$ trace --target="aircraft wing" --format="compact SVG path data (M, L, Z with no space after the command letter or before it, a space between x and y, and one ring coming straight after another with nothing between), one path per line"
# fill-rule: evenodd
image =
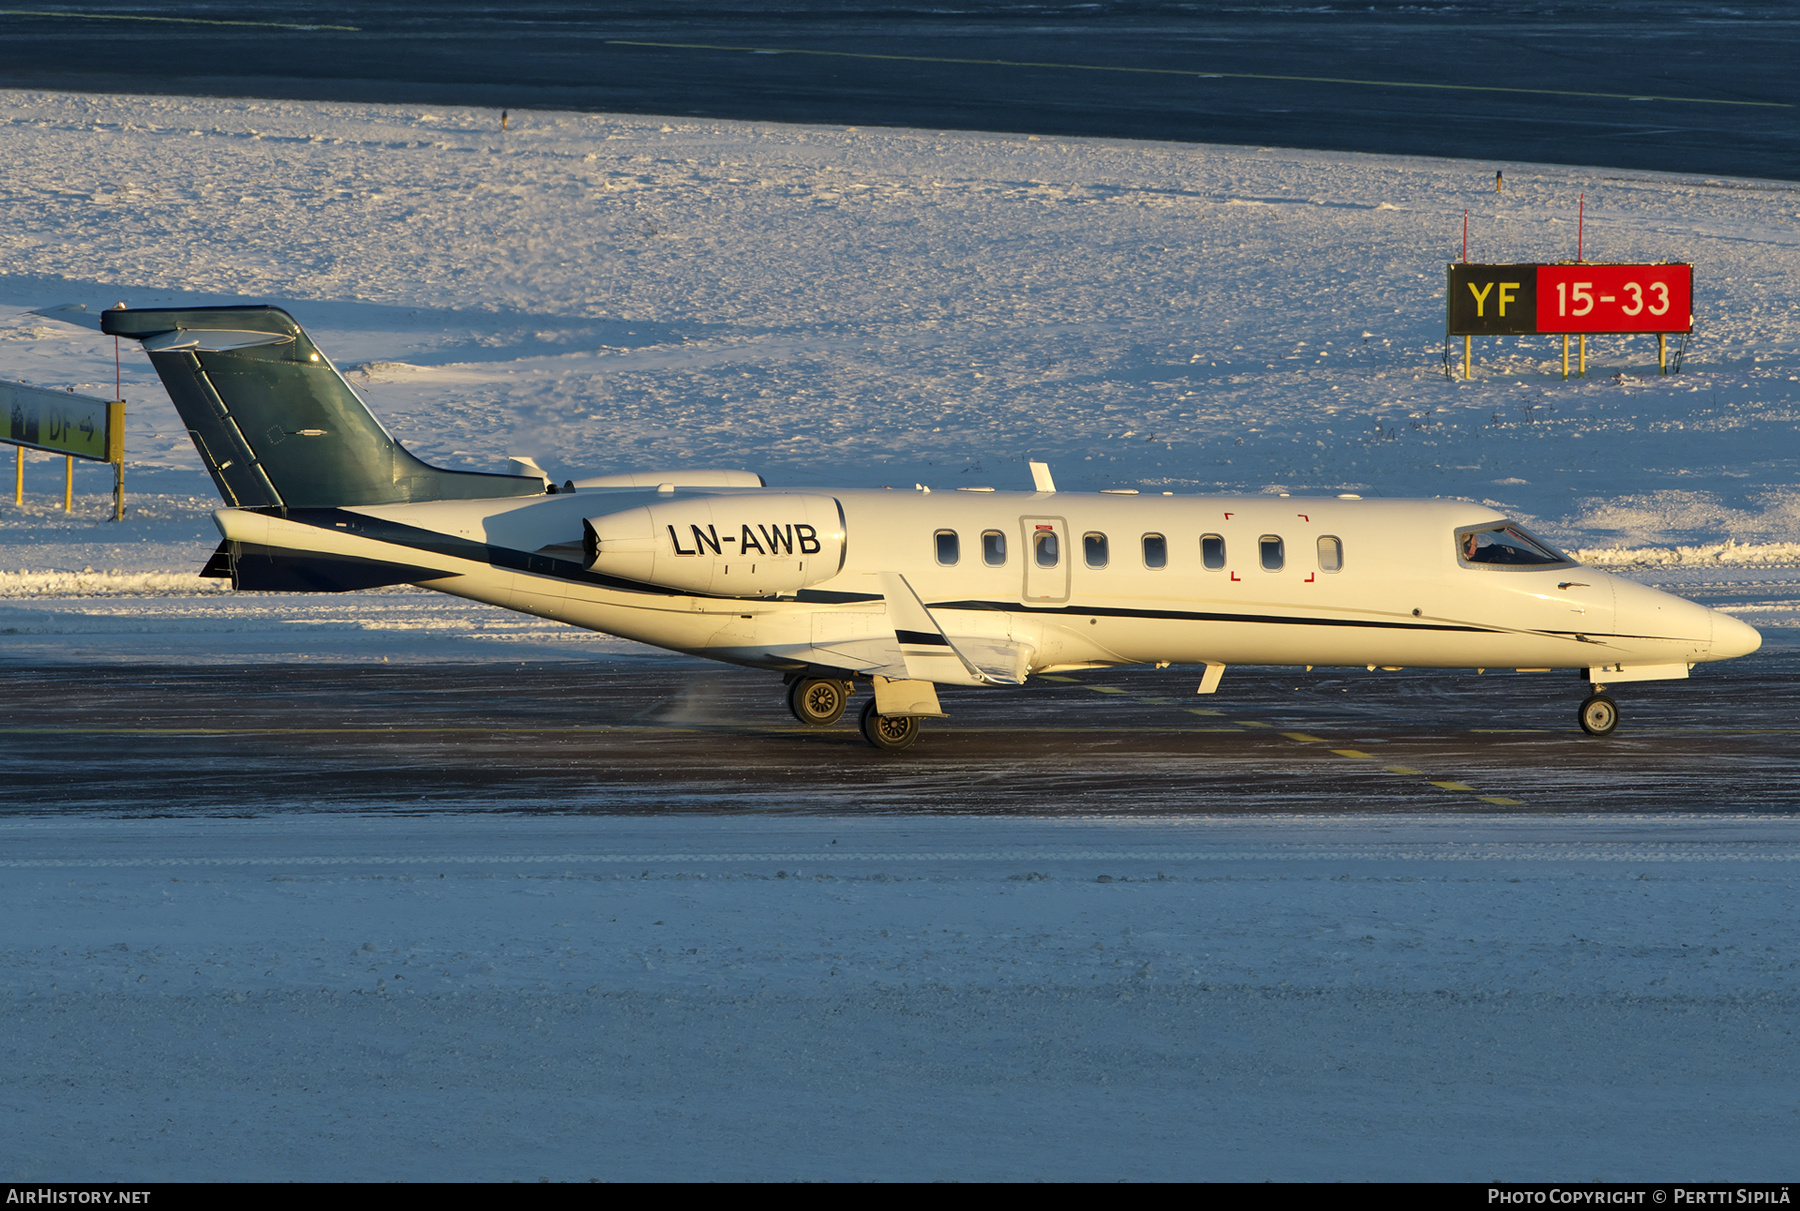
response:
M855 673L905 679L909 676L903 654L895 639L863 638L815 645L792 653L782 652L793 658L832 668L839 668Z
M1005 638L946 636L953 652L962 658L960 667L931 668L932 676L922 676L917 656L910 662L897 639L855 639L817 644L798 650L784 650L781 655L825 667L838 668L855 673L902 679L932 680L946 684L1023 685L1035 649L1030 645Z
M1014 640L1001 638L948 636L959 655L978 672L989 685L1019 685L1025 682L1034 647Z
M853 673L954 685L1018 685L1024 682L1035 647L1002 635L949 635L905 579L899 573L885 573L880 576L885 608L879 613L863 611L837 616L832 623L821 621L809 647L782 650L783 657Z

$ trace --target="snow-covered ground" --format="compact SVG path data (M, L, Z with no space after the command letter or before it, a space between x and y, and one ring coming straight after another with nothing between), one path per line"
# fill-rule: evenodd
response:
M1783 1180L1799 1125L1795 933L1800 847L1785 821L1754 818L931 819L614 819L486 816L11 822L0 825L0 1001L5 1007L0 1169L11 1180L707 1178Z
M1800 193L1793 184L1505 164L1508 193L1492 192L1492 164L1245 148L554 114L521 114L505 136L482 110L0 92L0 375L110 395L112 344L86 329L29 314L55 304L278 302L307 324L397 435L427 459L497 470L507 453L531 453L555 473L700 464L754 467L776 483L1022 485L1028 457L1049 459L1062 486L1466 496L1510 510L1595 562L1658 574L1675 564L1710 569L1799 567L1800 469L1794 438L1800 375ZM59 511L60 459L31 458L26 508L0 505L0 597L188 587L214 542L212 488L147 362L127 349L131 518L107 522L104 467L79 467L77 515ZM1697 265L1698 329L1681 376L1656 377L1649 339L1595 339L1589 379L1563 383L1552 341L1483 341L1476 382L1444 377L1442 263L1461 254L1462 210L1471 210L1471 256L1495 261L1570 256L1579 194L1587 201L1586 252L1593 259L1689 259ZM1753 613L1766 630L1800 623L1784 597Z
M688 464L753 466L776 483L1025 484L1027 457L1049 459L1062 486L1450 494L1497 502L1577 547L1795 543L1800 477L1793 440L1800 389L1800 187L1790 183L1213 146L553 114L520 114L504 137L492 113L454 109L0 92L0 374L108 395L113 377L111 342L25 311L56 303L279 302L306 323L399 437L428 459L495 469L507 453L533 453L554 473ZM1588 380L1563 383L1550 339L1481 342L1477 381L1444 377L1443 263L1459 256L1465 207L1474 260L1558 259L1574 255L1577 195L1585 194L1589 259L1694 261L1698 326L1682 375L1657 378L1650 338L1596 338ZM142 355L127 351L133 481L166 517L213 493ZM46 502L61 478L46 459L31 481Z

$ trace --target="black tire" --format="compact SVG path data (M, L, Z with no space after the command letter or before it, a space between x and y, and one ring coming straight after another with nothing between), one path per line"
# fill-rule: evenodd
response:
M800 678L789 684L788 705L793 716L802 723L814 727L825 727L836 723L844 715L849 699L849 688L846 682L836 679Z
M915 716L888 716L877 713L875 700L872 696L862 709L859 719L860 728L866 740L873 746L884 751L897 752L911 747L919 736L922 720Z
M1610 736L1618 726L1620 714L1617 704L1610 696L1596 693L1585 700L1578 710L1578 721L1582 729L1589 735L1599 737Z

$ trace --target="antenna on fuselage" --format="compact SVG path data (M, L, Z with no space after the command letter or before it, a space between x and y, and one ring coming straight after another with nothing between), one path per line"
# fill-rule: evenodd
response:
M1031 461L1028 464L1032 475L1035 492L1054 493L1056 490L1048 464L1043 462Z

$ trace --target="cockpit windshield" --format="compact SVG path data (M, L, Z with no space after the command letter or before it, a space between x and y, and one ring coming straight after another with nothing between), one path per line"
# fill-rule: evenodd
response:
M1494 565L1512 567L1542 567L1574 564L1573 560L1543 541L1531 535L1518 525L1509 523L1457 530L1458 559L1465 565Z

